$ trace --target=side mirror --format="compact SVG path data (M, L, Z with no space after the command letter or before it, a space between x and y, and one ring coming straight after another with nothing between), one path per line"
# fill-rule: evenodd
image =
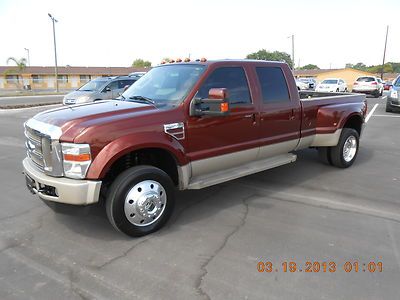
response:
M228 94L228 90L225 88L213 88L209 90L209 94L207 99L202 99L196 98L191 102L190 109L190 116L201 116L205 115L214 116L224 116L229 115L230 109L229 110Z
M110 87L106 87L103 91L104 92L110 92L111 90L111 88Z

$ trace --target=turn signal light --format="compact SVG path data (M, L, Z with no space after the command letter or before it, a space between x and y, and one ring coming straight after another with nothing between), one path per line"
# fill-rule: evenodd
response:
M229 110L229 104L226 102L224 102L220 104L220 111L223 112L228 112Z
M177 59L176 60L177 64L178 63L182 62L182 60L183 59L179 58Z
M207 59L203 57L203 58L200 59L200 62L206 62L207 60Z
M374 85L377 85L377 82L375 81L370 84Z
M90 161L91 159L91 155L88 153L85 153L81 154L76 154L78 155L72 154L64 154L64 160L69 161L81 162Z

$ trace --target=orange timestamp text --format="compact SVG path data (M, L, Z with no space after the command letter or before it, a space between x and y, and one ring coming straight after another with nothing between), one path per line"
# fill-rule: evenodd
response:
M280 263L273 263L270 261L259 261L257 264L257 271L260 273L274 273L278 272L289 273L334 273L340 271L348 273L360 273L364 272L373 273L379 273L383 272L383 264L381 261L377 261L361 262L357 260L352 261L347 261L340 263L333 261L307 261L303 263L292 261L284 261Z

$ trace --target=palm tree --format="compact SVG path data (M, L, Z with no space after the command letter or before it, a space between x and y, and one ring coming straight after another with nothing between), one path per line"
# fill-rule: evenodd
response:
M8 74L14 71L18 71L18 73L22 73L25 68L26 68L27 62L26 58L17 59L13 57L9 57L7 60L7 65L10 61L15 63L17 67L17 69L9 69L4 72L6 74ZM20 76L18 76L17 79L19 87L21 87L20 82ZM21 79L22 79L22 75L21 75Z

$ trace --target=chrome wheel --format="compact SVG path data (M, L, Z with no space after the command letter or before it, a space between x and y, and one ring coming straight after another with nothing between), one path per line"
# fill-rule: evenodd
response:
M353 136L349 136L346 140L343 147L343 158L346 162L350 162L355 156L357 151L357 139Z
M161 216L165 210L167 199L167 194L161 183L151 180L146 180L136 184L132 189L130 189L125 199L124 208L125 215L128 221L134 225L139 226L147 226L157 221Z

